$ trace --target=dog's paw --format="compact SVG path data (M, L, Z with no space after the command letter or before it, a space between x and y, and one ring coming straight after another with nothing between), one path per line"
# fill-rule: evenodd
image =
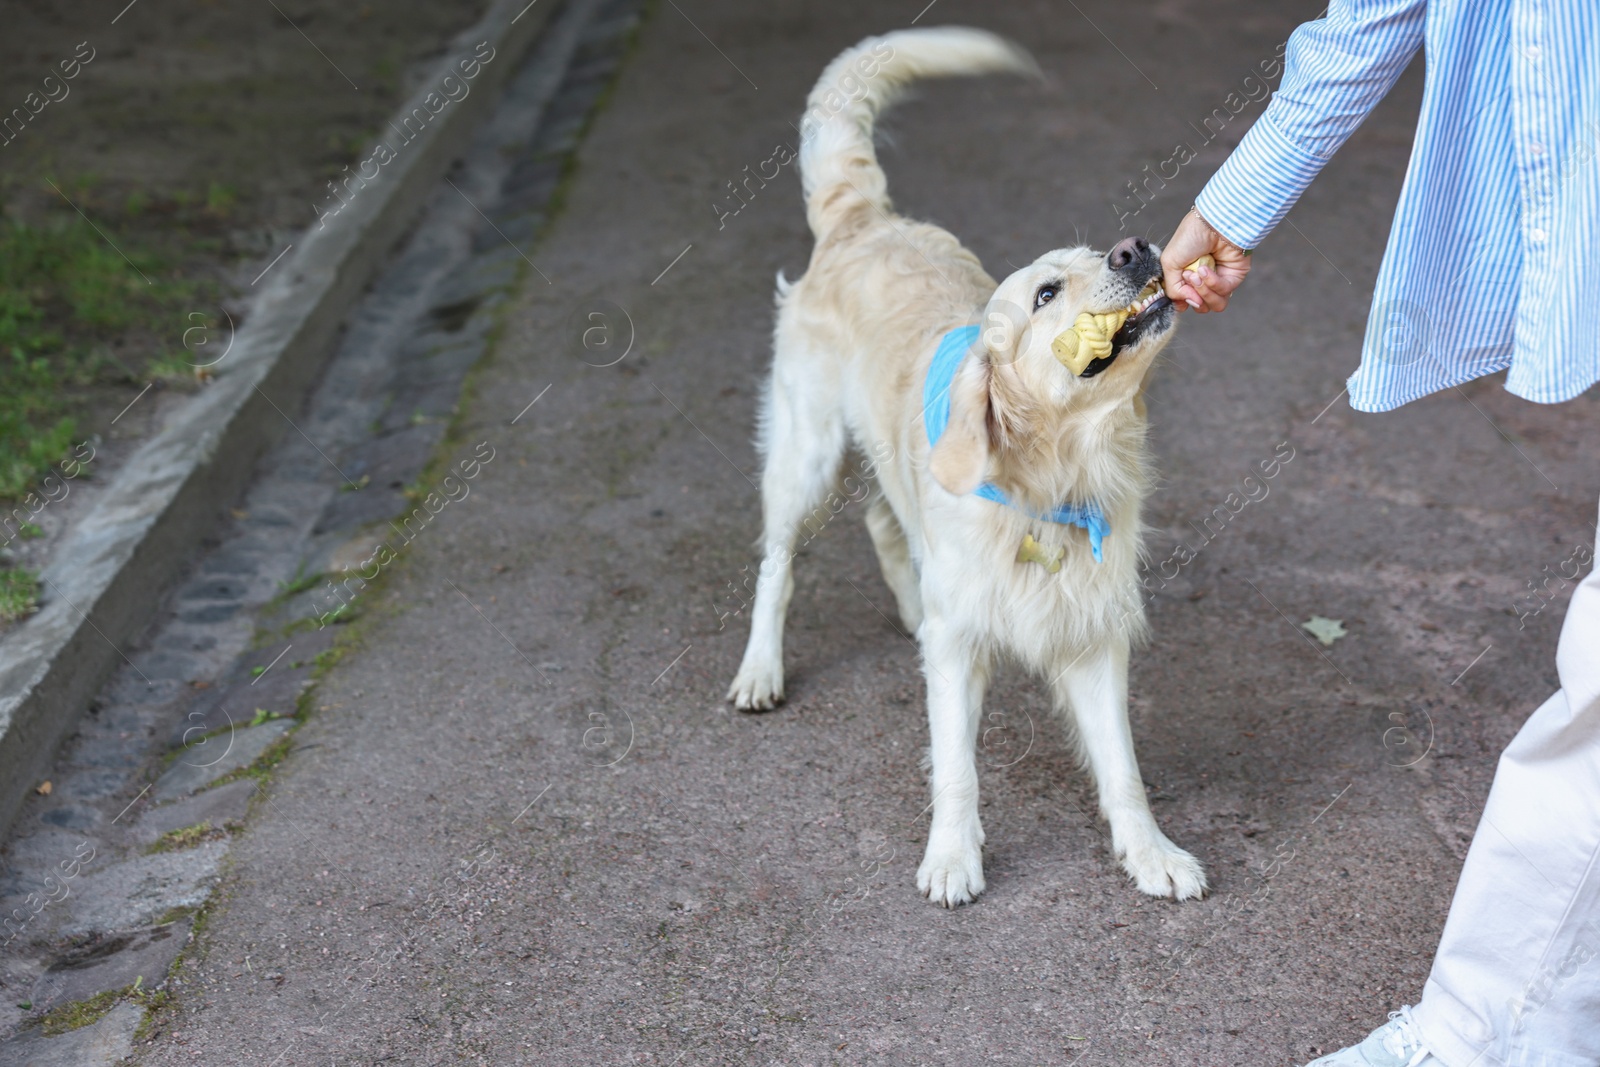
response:
M917 888L933 903L950 909L973 901L985 888L982 866L982 847L975 843L963 846L938 846L932 840L917 874Z
M1177 900L1198 899L1206 894L1208 886L1203 868L1196 858L1174 844L1163 835L1157 834L1128 848L1122 859L1122 864L1140 891L1149 895Z
M784 682L782 666L744 664L727 692L727 697L740 711L767 711L784 701Z

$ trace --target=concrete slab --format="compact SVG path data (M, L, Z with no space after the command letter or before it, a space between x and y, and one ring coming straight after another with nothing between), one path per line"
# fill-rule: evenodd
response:
M134 840L146 845L153 843L166 833L204 823L220 828L243 819L258 785L253 778L243 778L170 803L147 809L132 826L131 834Z
M141 988L152 990L163 983L173 962L188 942L192 923L188 918L158 926L99 934L55 957L33 986L30 997L34 1011L49 1011L59 1006L88 999L100 993L124 988L142 982Z
M175 908L195 908L204 902L213 886L229 844L225 841L208 841L195 848L134 857L93 870L71 883L72 896L39 918L48 922L51 935L56 938L77 938L150 925Z
M0 1063L8 1067L105 1067L131 1059L133 1052L133 1037L144 1016L144 1008L125 1002L119 1004L94 1024L53 1038L37 1033L28 1034L0 1047Z
M295 728L297 721L292 719L276 719L252 727L244 725L194 740L177 755L172 765L156 782L149 793L150 799L158 803L193 793L227 774L251 764L268 748Z
M311 665L296 667L281 662L259 678L237 677L209 689L197 696L188 713L169 733L169 746L179 749L211 733L251 722L259 709L280 717L291 717L297 713L300 696L310 681ZM251 660L264 664L270 662L271 655L252 654Z

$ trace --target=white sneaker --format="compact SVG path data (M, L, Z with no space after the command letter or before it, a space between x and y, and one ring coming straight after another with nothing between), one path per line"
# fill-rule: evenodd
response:
M1412 1017L1411 1008L1408 1006L1389 1014L1389 1021L1374 1031L1358 1045L1348 1047L1313 1061L1305 1067L1445 1067L1423 1044Z

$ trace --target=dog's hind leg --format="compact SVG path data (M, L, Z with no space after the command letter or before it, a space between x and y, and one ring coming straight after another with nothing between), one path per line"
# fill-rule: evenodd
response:
M917 886L932 902L952 908L975 899L985 888L982 866L983 831L978 808L978 781L975 752L983 696L988 678L989 662L972 643L935 614L930 614L919 633L928 692L928 715L930 731L930 784L932 791L932 813L925 855L917 874Z
M887 500L880 494L873 497L866 514L866 524L872 539L884 578L896 598L901 622L913 636L922 622L923 613L918 574L912 562L905 533Z
M1058 701L1072 712L1081 753L1097 784L1100 808L1110 825L1114 853L1142 892L1181 900L1203 896L1208 885L1201 865L1192 855L1174 845L1160 830L1150 810L1135 757L1127 710L1128 642L1115 637L1102 646L1089 650L1059 673L1056 685Z
M783 636L785 616L793 589L792 566L795 540L803 528L813 532L833 516L822 503L836 482L846 446L846 431L839 407L831 393L832 382L817 381L804 358L783 351L786 343L780 332L779 354L763 408L765 466L762 479L764 525L763 554L751 616L751 632L740 668L727 696L741 710L769 710L784 697Z

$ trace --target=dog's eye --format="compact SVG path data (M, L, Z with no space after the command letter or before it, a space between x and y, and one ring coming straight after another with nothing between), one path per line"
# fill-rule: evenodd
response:
M1034 310L1038 310L1055 298L1058 293L1058 285L1051 283L1040 287L1036 294L1034 305Z

